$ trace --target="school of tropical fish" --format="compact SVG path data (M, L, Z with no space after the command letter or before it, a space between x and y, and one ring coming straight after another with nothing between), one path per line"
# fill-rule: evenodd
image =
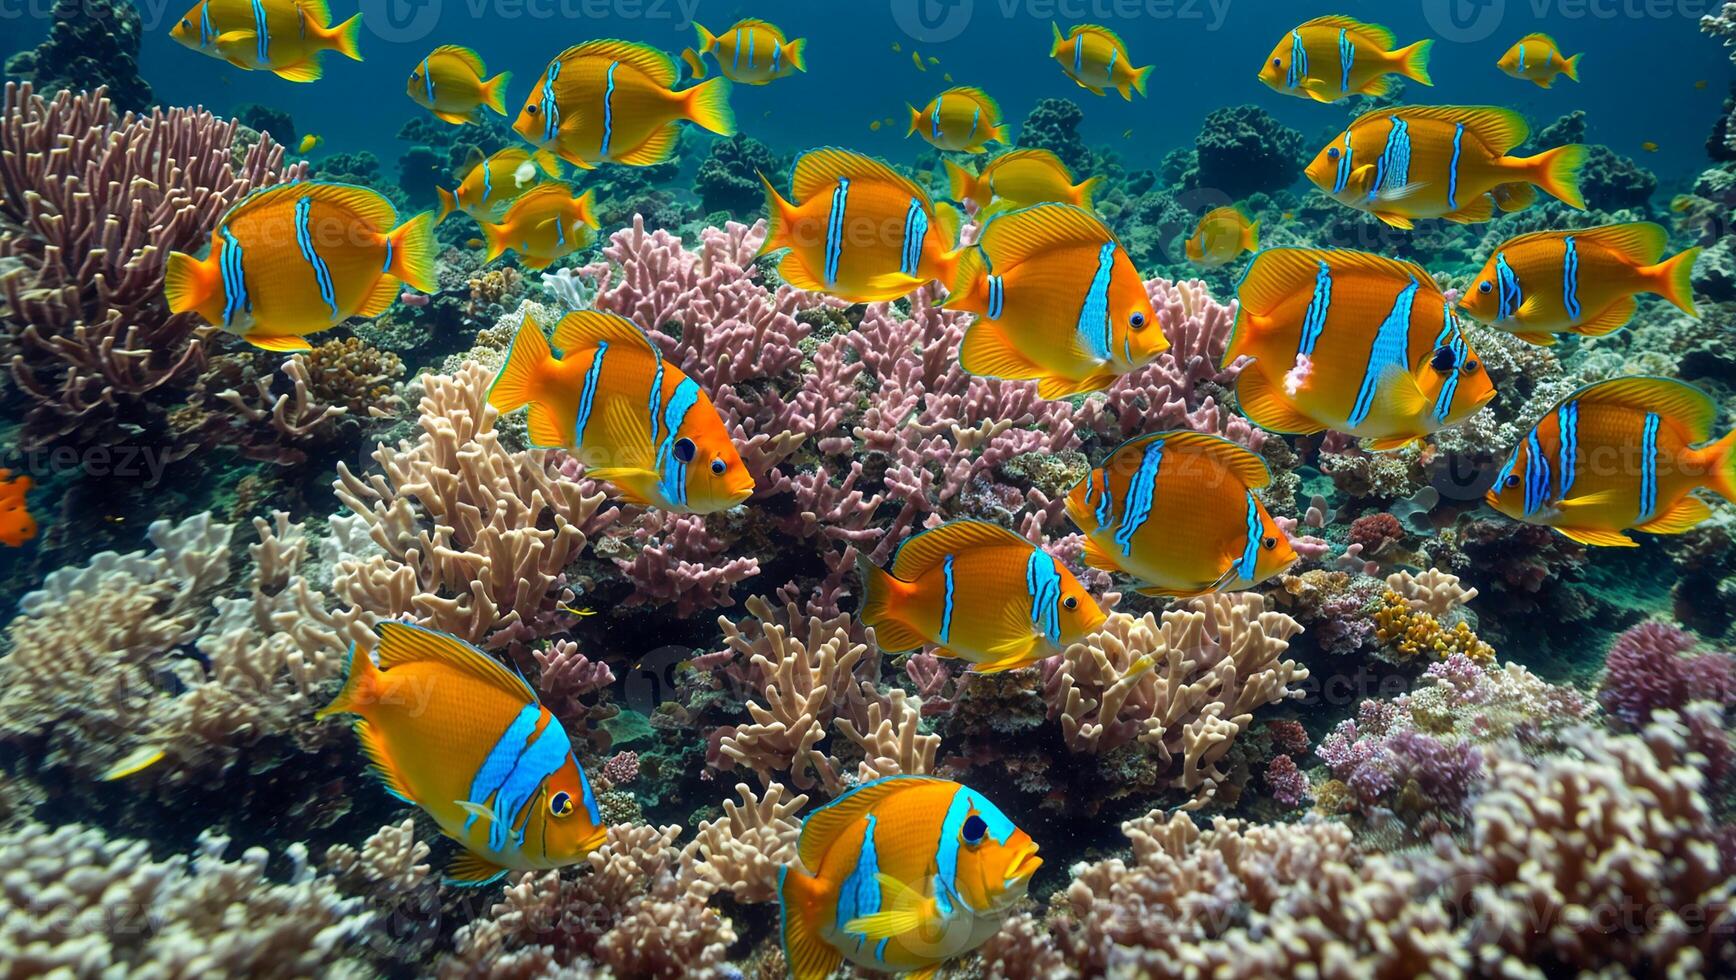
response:
M605 205L589 174L605 162L645 168L670 160L687 126L728 137L738 131L731 87L778 85L829 53L749 16L673 55L638 42L592 38L565 48L535 71L500 70L460 44L435 45L408 71L404 93L432 119L457 127L500 117L524 145L472 155L433 211L404 215L376 190L308 179L253 191L223 215L203 252L167 256L165 303L265 352L310 352L320 333L439 287L438 223L471 220L485 263L510 255L526 270L545 270L597 241ZM1074 172L1051 150L1012 147L1000 106L983 86L940 84L927 103L909 105L905 133L942 152L944 200L903 167L843 146L814 147L796 157L788 183L762 172L767 255L784 285L854 304L901 301L932 287L940 308L971 318L950 360L977 377L1034 382L1038 397L1054 402L1105 390L1172 346L1128 248L1095 207L1102 175ZM1356 249L1262 244L1261 223L1237 201L1208 210L1182 239L1185 258L1203 271L1237 265L1235 326L1218 368L1240 362L1233 404L1253 426L1281 437L1330 433L1390 453L1460 425L1506 393L1477 350L1494 330L1539 347L1621 331L1647 293L1696 316L1691 277L1700 248L1668 254L1666 229L1646 221L1528 232L1495 245L1467 290L1445 290L1423 264ZM461 848L445 879L467 886L582 862L606 840L595 785L537 690L493 655L453 635L388 621L373 652L354 646L342 690L320 716L354 716L354 739L389 794L420 807ZM995 934L1042 864L1040 839L970 786L928 776L893 776L858 785L803 817L796 859L778 873L781 940L792 976L817 980L843 965L926 977ZM529 446L566 451L613 500L676 515L723 515L752 497L756 482L705 384L683 372L633 320L580 309L546 332L526 316L486 398L504 417L522 411ZM1711 517L1699 490L1736 501L1736 432L1718 433L1713 399L1681 380L1615 376L1572 392L1514 444L1486 498L1498 513L1593 547L1633 547L1633 534L1682 534ZM1141 595L1187 598L1254 588L1299 561L1291 538L1260 497L1273 478L1263 457L1215 434L1166 427L1127 438L1064 492L1065 514L1082 538L1083 564ZM1077 575L1027 538L993 522L962 519L912 531L887 564L858 559L859 619L887 653L928 649L983 676L1030 666L1101 630L1108 615ZM1581 144L1516 156L1530 130L1520 113L1500 106L1375 104L1317 149L1303 173L1322 195L1406 235L1424 218L1477 224L1550 198L1583 210ZM1399 78L1450 95L1451 81L1430 76L1431 38L1401 43L1390 30L1343 15L1299 23L1251 70L1268 89L1326 107L1354 96L1387 97ZM335 24L325 0L200 0L167 31L181 45L241 69L317 84L325 51L359 60L359 16ZM1057 25L1010 58L1058 69L1087 94L1133 101L1164 81L1162 62L1097 24ZM1534 32L1498 55L1499 71L1542 88L1580 79L1580 58ZM19 549L37 533L24 502L33 482L0 469L0 543ZM917 70L939 69L913 50Z

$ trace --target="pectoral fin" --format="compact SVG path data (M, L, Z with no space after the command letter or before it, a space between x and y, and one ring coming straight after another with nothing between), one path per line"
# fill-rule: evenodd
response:
M1555 530L1574 541L1591 546L1614 547L1637 547L1637 543L1619 531L1593 528L1574 528L1557 526Z
M482 887L493 883L506 876L507 869L467 850L458 854L448 866L444 878L446 883L463 887Z
M932 900L924 897L895 877L883 873L876 876L887 897L889 907L881 912L849 920L842 929L846 932L864 935L872 942L925 930L938 919L938 912Z
M1637 526L1637 530L1660 534L1679 534L1687 532L1708 519L1712 516L1711 508L1703 501L1693 496L1685 496L1661 515L1646 523Z

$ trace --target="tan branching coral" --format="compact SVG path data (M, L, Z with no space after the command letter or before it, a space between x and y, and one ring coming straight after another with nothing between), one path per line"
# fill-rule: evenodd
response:
M367 523L370 539L384 552L339 563L335 590L351 604L380 619L410 614L419 623L492 646L536 640L539 624L551 619L574 595L566 586L565 570L596 532L612 523L618 513L601 494L585 495L578 485L558 478L552 453L539 450L507 452L492 429L498 413L486 401L492 375L479 365L466 364L453 376L426 375L420 406L421 434L416 441L378 447L373 457L382 472L360 476L341 463L334 489L342 503Z
M773 782L759 796L746 784L738 783L735 788L742 801L727 800L722 804L726 816L699 824L697 839L685 848L683 858L690 863L694 875L719 889L730 892L739 903L776 902L779 866L794 862L801 824L797 816L809 799L806 795L791 796L783 785Z
M861 730L848 718L837 719L838 729L864 751L864 758L858 768L858 779L863 782L891 775L927 775L933 773L941 737L921 731L921 702L894 688L883 701L869 703L867 725Z
M1193 806L1210 798L1225 774L1216 767L1258 707L1301 694L1288 686L1307 677L1309 671L1282 657L1301 625L1285 614L1266 610L1263 598L1255 593L1201 597L1164 613L1161 619L1112 614L1103 629L1044 664L1044 695L1052 716L1059 719L1067 745L1076 752L1101 752L1136 741L1154 753L1168 770L1170 785L1197 794Z
M1388 590L1399 595L1413 611L1425 613L1438 619L1444 618L1452 611L1468 603L1479 594L1476 588L1462 586L1458 576L1431 568L1420 574L1414 574L1404 569L1386 577Z
M344 844L336 845L327 851L323 864L329 871L368 890L383 894L412 892L428 881L431 867L426 861L431 851L428 843L415 839L415 820L407 818L398 824L388 824L366 839L359 850Z

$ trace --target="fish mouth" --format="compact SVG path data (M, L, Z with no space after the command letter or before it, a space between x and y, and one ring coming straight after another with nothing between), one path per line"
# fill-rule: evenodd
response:
M1043 865L1043 860L1038 854L1038 845L1032 843L1018 852L1010 863L1005 876L1005 880L1010 883L1028 880Z

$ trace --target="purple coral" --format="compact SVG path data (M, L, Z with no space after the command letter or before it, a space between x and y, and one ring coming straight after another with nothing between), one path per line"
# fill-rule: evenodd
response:
M1308 794L1308 781L1290 755L1277 755L1268 763L1264 773L1265 782L1273 798L1283 805L1293 808L1299 806Z
M601 778L611 787L620 787L631 783L637 779L640 771L640 762L638 754L632 751L621 751L612 756L605 762L600 771Z
M1736 701L1736 658L1721 652L1693 652L1698 640L1691 634L1663 622L1647 622L1629 629L1615 640L1607 654L1604 674L1600 682L1598 700L1609 713L1631 725L1645 724L1659 710L1679 710L1692 700L1710 700L1724 705Z

